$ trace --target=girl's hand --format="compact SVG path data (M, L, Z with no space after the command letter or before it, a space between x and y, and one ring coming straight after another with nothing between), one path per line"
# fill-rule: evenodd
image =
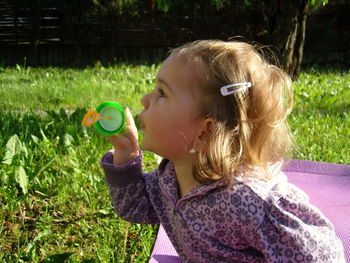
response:
M113 163L119 165L125 164L129 160L138 156L139 155L138 138L138 132L133 118L128 108L125 108L124 110L126 117L126 124L122 133L107 137L115 148Z

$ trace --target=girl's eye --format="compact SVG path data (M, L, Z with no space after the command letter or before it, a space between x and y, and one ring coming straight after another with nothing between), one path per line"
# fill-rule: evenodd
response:
M157 89L159 97L165 97L165 95L164 91L160 88Z

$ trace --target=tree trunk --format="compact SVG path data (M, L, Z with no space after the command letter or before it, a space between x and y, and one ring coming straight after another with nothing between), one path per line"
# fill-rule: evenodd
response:
M306 24L308 15L309 5L309 1L307 0L303 1L301 5L299 10L298 21L298 26L299 28L297 37L295 45L295 50L294 54L295 60L294 65L291 71L291 75L295 77L299 76L301 69L301 65L303 57L303 53L305 41Z
M274 14L271 18L270 27L270 33L266 38L266 42L273 45L278 48L280 55L281 65L288 74L295 80L298 76L300 72L305 38L306 23L309 6L309 0L291 0L289 1L277 0L276 10Z

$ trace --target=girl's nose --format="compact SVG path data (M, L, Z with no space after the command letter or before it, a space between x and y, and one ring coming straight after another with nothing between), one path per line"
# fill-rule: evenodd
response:
M149 93L145 95L141 98L141 103L145 109L147 109L149 105L149 99L150 93Z

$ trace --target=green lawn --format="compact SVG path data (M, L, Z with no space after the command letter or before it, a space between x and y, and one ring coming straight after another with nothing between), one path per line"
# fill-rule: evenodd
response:
M294 86L295 105L294 110L289 118L289 122L297 143L299 149L294 156L295 158L344 164L350 164L350 72L349 70L315 69L309 69L302 72L298 80Z
M111 206L103 175L99 165L100 156L111 147L105 138L93 129L84 129L80 124L83 116L87 109L94 108L104 100L113 100L129 106L135 116L141 110L140 97L153 88L154 77L159 66L140 66L118 65L106 68L99 66L83 69L41 68L0 68L0 107L0 180L0 262L63 262L58 260L67 258L67 262L146 262L153 245L157 226L130 224L118 218ZM295 108L289 119L290 125L299 148L294 154L294 158L350 164L350 151L349 134L350 72L345 70L308 69L303 71L298 82L294 83L295 93ZM145 169L153 169L157 163L157 158L148 152L145 157Z
M2 99L0 102L0 108L22 110L22 109L43 110L51 109L56 110L62 107L65 109L75 109L78 107L95 107L103 101L110 100L115 100L122 104L126 104L132 109L137 110L141 110L140 99L143 94L152 88L155 76L159 67L154 65L150 66L143 65L139 66L131 66L123 64L118 66L105 68L100 66L85 69L45 68L22 68L18 66L15 68L0 68L0 96Z

